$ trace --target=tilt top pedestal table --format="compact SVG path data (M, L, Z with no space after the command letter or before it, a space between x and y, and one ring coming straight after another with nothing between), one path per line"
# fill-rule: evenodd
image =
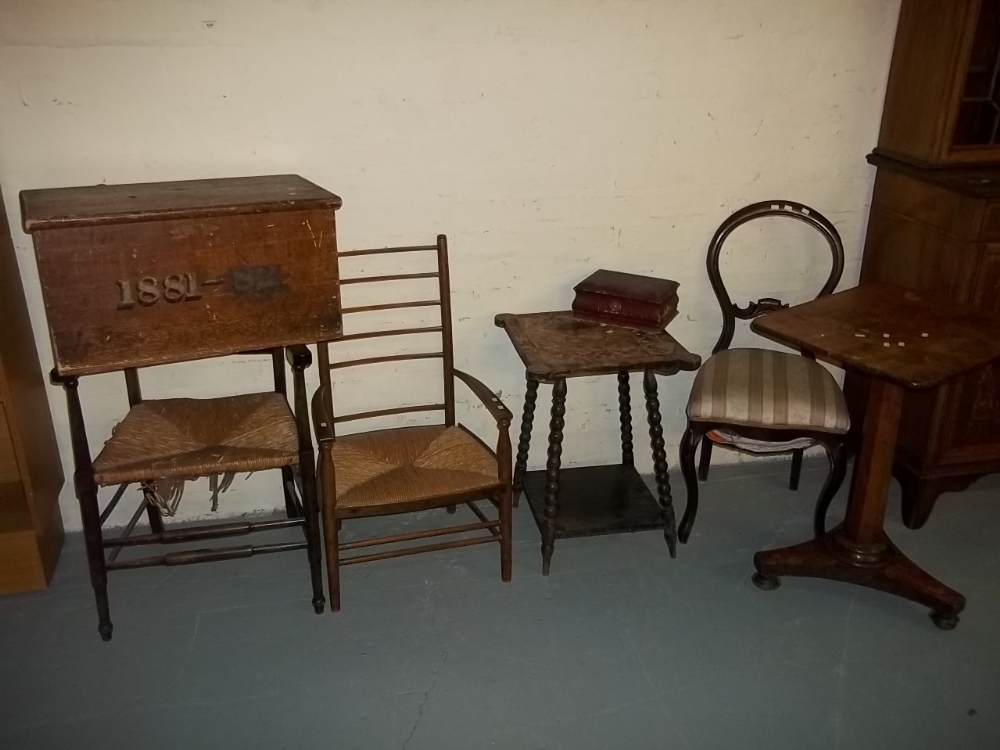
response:
M776 588L780 576L804 576L837 580L881 590L925 605L939 629L955 628L966 599L918 567L891 542L883 528L904 390L929 388L1000 359L1000 316L979 309L932 302L921 293L873 283L762 316L752 323L754 332L813 353L872 377L845 520L833 530L795 546L759 552L754 556L755 584L764 589Z

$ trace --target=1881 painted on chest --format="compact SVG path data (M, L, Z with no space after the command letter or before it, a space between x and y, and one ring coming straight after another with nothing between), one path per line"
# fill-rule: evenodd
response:
M24 228L33 238L58 373L77 375L191 359L192 351L206 357L234 353L244 348L249 336L260 349L339 337L341 324L334 213L341 205L340 198L299 176L275 176L23 191L21 197ZM288 320L298 321L290 332Z

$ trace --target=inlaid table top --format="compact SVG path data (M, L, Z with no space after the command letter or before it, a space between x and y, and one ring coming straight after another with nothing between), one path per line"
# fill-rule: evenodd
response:
M982 309L952 304L945 300L935 300L930 294L875 283L858 287L765 315L753 321L752 329L759 334L803 348L853 369L905 388L924 389L983 366L1000 357L1000 316Z
M648 332L609 323L592 321L578 317L568 310L522 314L498 314L494 324L505 329L529 374L543 382L562 378L609 374L625 371L641 371L649 369L661 374L672 374L682 370L697 370L701 363L700 357L688 351L667 332Z

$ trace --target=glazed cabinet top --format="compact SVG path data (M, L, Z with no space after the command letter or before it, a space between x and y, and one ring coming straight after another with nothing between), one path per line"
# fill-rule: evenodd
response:
M1000 0L902 0L888 82L878 149L882 153L925 166L937 166L1000 162Z

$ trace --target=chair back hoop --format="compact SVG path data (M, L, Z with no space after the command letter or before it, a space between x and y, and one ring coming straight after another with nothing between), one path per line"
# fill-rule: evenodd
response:
M773 216L786 217L800 221L816 229L826 240L832 255L831 273L816 298L832 293L841 280L845 259L843 244L839 234L831 222L817 211L800 203L786 200L770 200L751 204L732 214L717 230L710 243L707 259L707 270L713 290L719 302L723 317L723 329L713 350L713 354L728 348L733 338L736 320L750 320L762 314L789 306L779 299L771 297L762 298L755 302L751 301L744 307L733 303L722 279L719 263L723 245L731 233L739 227L753 220Z
M444 412L446 426L455 425L453 341L450 296L450 284L446 235L440 234L435 244L353 250L337 253L340 258L374 255L419 252L435 252L437 256L437 270L433 272L409 273L346 278L341 280L342 285L365 284L412 279L438 278L438 298L410 301L342 307L343 316L366 312L437 306L440 310L440 324L346 334L334 342L322 342L318 344L319 374L327 412L332 418L331 428L340 423L413 412L440 411ZM442 403L414 405L338 415L334 411L330 373L334 370L394 362L441 358L443 367L443 394ZM440 350L335 361L330 361L330 344L345 341L412 335L437 332L441 334L442 344Z

